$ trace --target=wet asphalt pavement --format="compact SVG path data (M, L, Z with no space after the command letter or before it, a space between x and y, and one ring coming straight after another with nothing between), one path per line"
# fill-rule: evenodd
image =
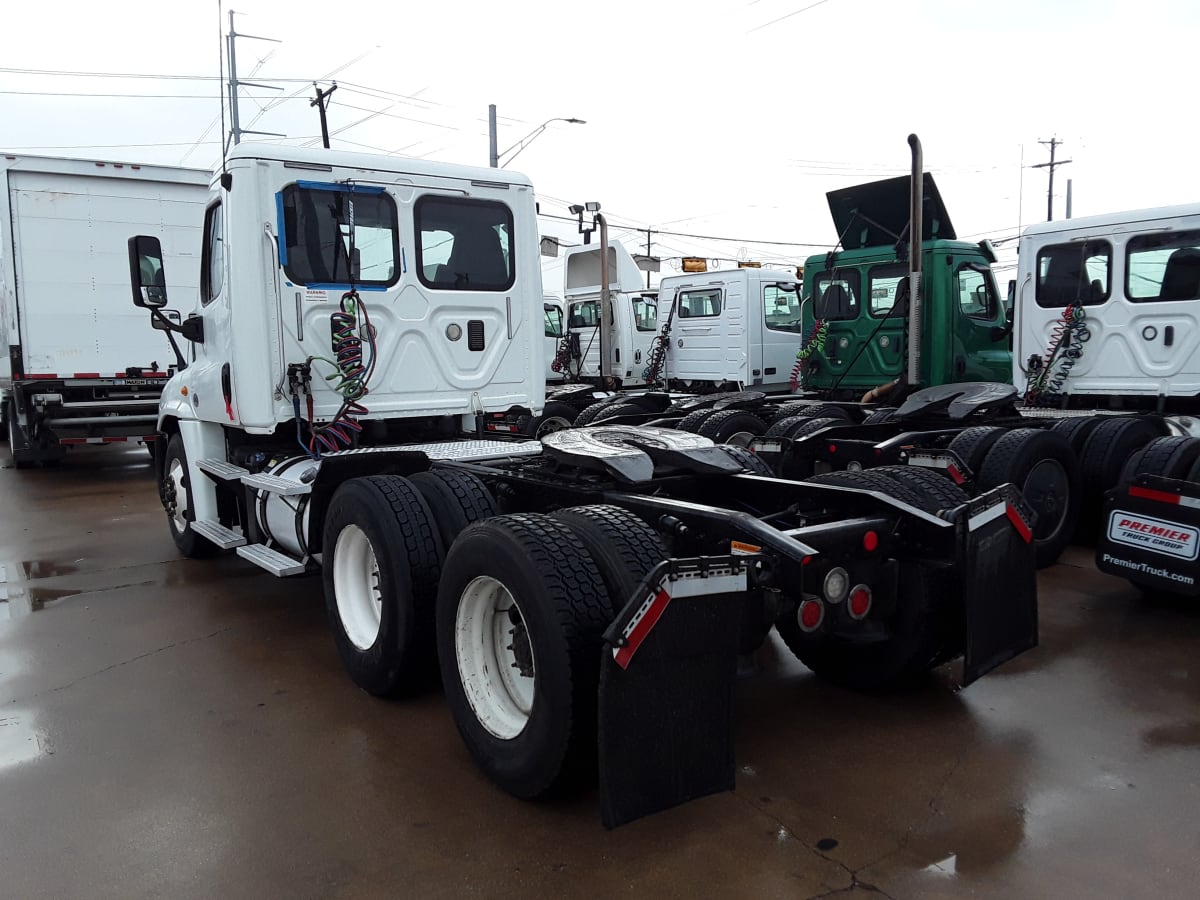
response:
M738 684L738 788L609 832L599 826L594 793L546 805L516 801L491 786L468 759L440 694L389 703L361 694L342 673L325 623L319 578L278 580L230 554L212 562L180 560L170 540L144 450L86 449L58 469L0 472L0 897L316 897L601 896L1113 898L1195 897L1200 886L1200 609L1145 601L1124 582L1096 572L1082 547L1040 577L1042 646L959 693L943 671L912 695L882 698L860 696L821 684L774 642L757 656L761 674Z

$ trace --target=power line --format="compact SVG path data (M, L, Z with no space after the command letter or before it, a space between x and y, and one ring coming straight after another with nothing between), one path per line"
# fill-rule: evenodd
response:
M752 33L763 28L773 25L818 6L829 0L817 0L813 3L792 12L751 29L748 33Z

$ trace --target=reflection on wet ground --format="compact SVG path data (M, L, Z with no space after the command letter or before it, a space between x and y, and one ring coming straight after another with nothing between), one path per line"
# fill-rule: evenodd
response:
M4 896L460 896L603 895L774 897L1191 897L1198 875L1200 772L1200 613L1188 603L1149 604L1121 581L1096 573L1086 549L1073 548L1064 563L1041 574L1041 645L962 692L945 669L908 694L863 697L819 682L774 639L754 656L753 675L737 682L737 788L607 833L597 823L594 792L541 804L518 802L492 788L467 757L438 691L390 703L367 697L344 678L325 624L319 579L276 580L230 554L211 561L180 560L166 532L148 467L139 456L94 455L91 470L0 471L0 490L21 513L0 518L0 868Z

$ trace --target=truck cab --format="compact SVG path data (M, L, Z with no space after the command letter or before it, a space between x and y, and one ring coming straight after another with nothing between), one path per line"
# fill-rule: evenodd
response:
M807 363L802 379L804 388L842 399L855 399L900 377L906 362L909 316L905 282L909 269L904 240L909 214L909 176L829 192L827 198L843 250L810 257L805 264L803 316ZM971 381L1010 381L1011 361L1005 310L990 267L996 259L988 243L974 244L958 240L932 176L925 175L922 251L922 305L920 319L920 387Z
M641 287L642 274L626 248L617 241L609 244L609 289L612 306L612 334L609 341L613 375L626 385L640 380L649 350L657 332L657 294ZM602 278L600 247L585 245L567 249L564 261L564 296L566 304L566 326L571 343L569 366L574 380L598 382L600 378L600 338Z
M561 297L551 294L545 294L543 300L544 326L544 347L545 379L548 384L560 383L566 380L567 373L561 364L556 368L554 364L558 358L564 331L565 305Z
M661 376L674 386L685 389L733 384L769 390L787 390L791 368L802 336L800 284L794 271L750 267L665 277L659 283L659 329L670 323L668 348Z
M1038 405L1096 408L1151 409L1195 415L1200 386L1200 314L1195 305L1200 296L1200 203L1179 206L1122 212L1033 225L1023 232L1018 251L1013 378Z

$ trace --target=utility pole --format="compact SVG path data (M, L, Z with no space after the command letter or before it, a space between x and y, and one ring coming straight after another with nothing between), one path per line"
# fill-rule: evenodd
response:
M651 228L646 228L646 255L648 259L651 255ZM650 278L651 274L649 268L647 268L646 275L646 287L648 291L651 287L650 282Z
M496 108L496 104L489 104L489 166L493 168L498 168L498 163L497 127Z
M310 103L310 107L315 106L319 108L323 145L325 149L330 149L330 143L326 115L328 99L337 88L336 82L333 83L330 89L323 91L313 82L317 95Z
M1044 146L1048 146L1050 150L1050 162L1033 165L1032 168L1049 168L1048 202L1047 211L1047 221L1053 221L1053 194L1054 172L1056 167L1072 162L1072 160L1055 160L1056 147L1062 144L1054 137L1049 141L1038 141Z
M241 129L238 106L238 90L240 86L246 86L281 91L282 87L251 82L239 82L236 72L236 38L240 37L279 43L276 39L236 33L234 25L235 10L229 10L229 32L227 40L227 49L229 61L229 82L228 89L231 118L231 127L230 138L234 145L240 144L242 134L252 134L268 136L287 137L282 134Z

